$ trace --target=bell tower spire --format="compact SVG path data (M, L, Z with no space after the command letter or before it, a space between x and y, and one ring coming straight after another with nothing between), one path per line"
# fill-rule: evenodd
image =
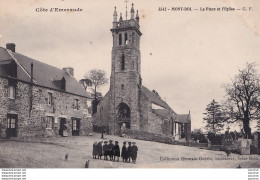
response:
M113 28L116 28L117 26L117 16L116 5L114 8L113 21Z
M135 14L134 8L134 4L132 2L132 7L130 12L131 14L131 19L134 19L134 12Z

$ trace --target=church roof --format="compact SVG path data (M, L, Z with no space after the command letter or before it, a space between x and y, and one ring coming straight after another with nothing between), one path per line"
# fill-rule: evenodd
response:
M191 119L190 118L190 114L176 114L166 102L161 99L159 95L154 92L150 91L149 89L144 86L142 86L142 92L144 92L150 101L155 104L164 108L165 109L153 109L152 112L159 116L160 116L164 118L168 119L171 117L172 117L174 121L181 123L190 123Z
M179 114L172 116L174 117L174 121L176 121L182 123L189 123L191 121L190 116L190 114Z
M153 109L152 111L156 114L162 117L167 119L171 114L172 116L172 113L167 109Z
M169 105L156 94L144 86L142 86L142 92L144 92L150 101L155 104L171 111L175 114L176 114Z
M55 82L55 80L60 79L65 78L66 82L66 91L64 92L68 92L73 94L91 98L90 94L85 91L84 89L75 78L63 70L47 64L41 62L31 58L15 52L13 52L2 47L0 47L0 62L8 60L14 60L17 65L17 79L18 79L29 82L31 81L31 63L33 63L33 77L34 83L38 84L38 85L53 89L60 90L60 89Z

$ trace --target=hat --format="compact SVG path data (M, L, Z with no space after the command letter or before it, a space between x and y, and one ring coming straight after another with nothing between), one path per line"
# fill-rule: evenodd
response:
M113 140L109 140L109 142L113 142Z
M118 141L115 141L115 143L118 143Z
M123 144L126 144L126 141L124 141Z
M104 141L104 143L109 143L106 141Z
M132 144L136 144L136 142L132 142Z
M131 144L131 142L128 142L128 144Z

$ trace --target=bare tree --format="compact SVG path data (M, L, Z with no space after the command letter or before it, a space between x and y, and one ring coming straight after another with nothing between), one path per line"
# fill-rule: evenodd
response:
M106 72L104 70L94 69L92 70L91 70L87 73L86 73L84 77L91 80L93 86L94 86L93 90L94 94L93 106L92 110L93 108L93 113L96 113L97 111L97 105L99 101L97 98L97 87L99 87L108 83L108 79L106 77Z
M251 136L251 132L250 123L251 120L256 120L260 118L260 77L258 73L255 68L256 65L253 63L247 63L246 68L238 71L240 72L232 79L230 84L226 84L225 87L226 94L227 99L225 103L226 107L226 111L229 115L228 121L232 123L238 121L243 121L243 127L246 137Z

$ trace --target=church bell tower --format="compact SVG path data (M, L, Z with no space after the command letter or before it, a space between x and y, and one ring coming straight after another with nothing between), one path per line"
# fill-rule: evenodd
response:
M113 39L112 54L111 74L110 79L111 105L112 109L111 113L113 122L110 122L110 128L114 134L120 134L122 126L129 129L136 130L140 129L139 97L142 84L141 73L141 63L140 42L140 38L142 34L140 31L138 10L135 14L134 4L132 4L130 15L130 19L127 19L127 13L124 21L121 12L119 19L116 8L115 6L113 17L113 26L111 30Z

